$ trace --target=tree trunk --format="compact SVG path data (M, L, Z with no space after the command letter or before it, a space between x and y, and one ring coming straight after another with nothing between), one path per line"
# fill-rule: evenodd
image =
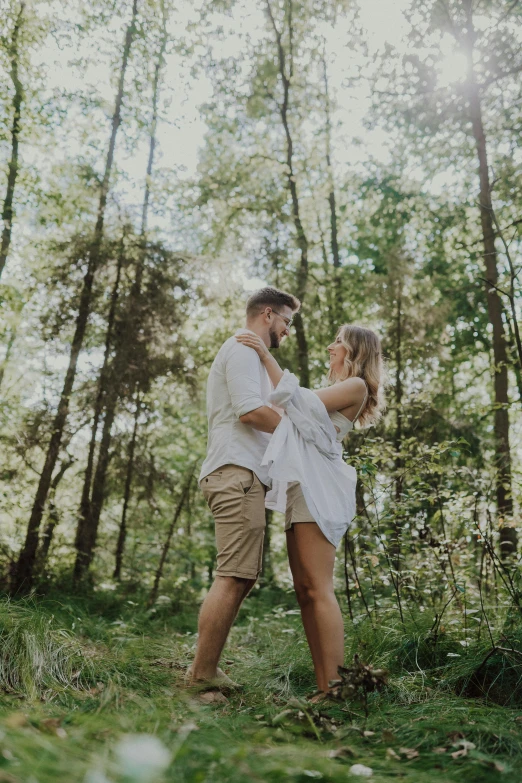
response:
M283 88L283 101L278 106L285 135L286 143L287 184L290 193L292 205L292 216L296 234L296 240L300 255L300 261L296 277L296 295L303 304L306 297L308 280L308 253L309 243L301 221L299 200L294 169L293 140L289 124L290 92L291 81L293 76L293 39L292 0L288 4L288 24L289 46L288 58L289 66L287 73L287 58L280 33L275 22L271 7L270 0L267 0L267 10L276 38L278 54L279 71ZM294 317L297 345L297 355L298 369L301 385L308 388L310 384L308 345L302 314L298 312Z
M115 416L120 386L118 380L124 371L122 359L124 354L120 352L119 360L113 368L109 378L106 399L106 408L97 464L93 482L92 494L87 516L79 520L76 535L75 547L77 552L73 575L74 581L78 582L82 579L89 568L93 558L101 512L103 504L107 471L110 459L110 450L111 434Z
M72 458L62 464L58 472L52 480L49 496L49 518L40 541L37 557L37 571L40 572L45 566L56 526L59 521L59 514L55 502L55 498L56 490L67 469L75 462Z
M329 183L329 192L328 199L330 210L330 222L331 250L334 268L340 267L340 260L338 240L338 235L334 176L331 158L331 137L332 133L330 111L330 103L326 59L323 59L325 94L326 144L326 157L327 171Z
M402 294L401 285L399 282L399 289L396 304L396 335L395 358L395 394L396 422L394 438L394 446L396 454L395 461L395 498L396 502L400 502L402 494L402 480L401 471L403 467L403 461L400 454L403 436L402 431L402 398L403 394L402 377L402 315L401 311L402 301Z
M185 506L186 512L186 521L185 534L186 538L190 543L192 540L192 511L194 499L194 495L192 491L188 492ZM186 572L190 574L191 581L196 578L196 563L193 557L190 557L190 561L187 565ZM195 484L190 484L193 489Z
M155 153L160 81L167 41L167 16L163 5L163 27L153 81L152 117L142 216L141 235L142 242L134 279L125 316L120 331L120 337L116 341L116 351L105 397L106 407L103 431L92 489L92 498L86 506L87 514L79 520L76 541L77 554L73 578L77 581L83 578L93 559L101 513L103 506L107 471L109 463L109 451L112 438L112 429L118 401L129 364L129 355L133 347L140 320L142 283L146 245L145 241L150 195L150 185ZM119 578L121 570L121 561L126 534L126 509L119 531L116 557L115 578ZM132 480L132 467L130 473Z
M338 223L335 190L335 183L331 156L332 138L331 111L326 57L323 52L323 76L325 95L325 124L326 146L326 168L329 186L328 198L330 217L330 246L334 270L333 281L334 292L333 301L334 307L333 320L337 326L342 322L343 302L340 270L341 266L338 237Z
M120 581L123 556L127 533L127 516L131 493L132 482L134 466L134 458L138 427L139 414L141 409L140 393L138 388L137 395L133 431L129 446L123 506L118 538L115 555L115 566L113 578Z
M21 108L24 96L22 84L19 77L19 39L25 7L25 2L21 2L19 12L14 25L12 37L7 48L11 62L11 78L14 88L13 105L13 118L11 128L11 154L8 166L7 188L2 211L2 222L3 226L0 249L0 278L1 278L7 259L11 242L13 215L13 202L18 171L19 139L21 128Z
M509 434L508 361L504 327L502 319L502 303L496 287L498 283L498 269L487 150L487 143L483 123L480 91L473 68L473 52L475 37L472 13L472 0L463 0L467 15L467 51L469 67L468 87L469 91L469 114L477 152L480 187L480 214L484 256L488 317L493 329L494 389L495 402L494 429L496 460L496 496L498 512L501 524L499 542L501 557L516 552L517 536L515 528L509 526L513 513L511 465Z
M163 574L163 570L171 543L172 536L183 508L190 489L190 485L194 476L195 465L193 465L185 482L170 525L168 530L167 537L163 546L159 564L155 576L154 582L147 602L149 607L153 605L157 597L159 588L159 584Z
M326 290L326 301L325 314L328 321L328 326L330 338L335 334L335 330L339 323L336 314L336 302L337 292L334 283L334 275L331 274L331 266L329 262L324 233L320 222L320 218L318 215L318 230L321 241L321 252L323 264L324 277Z
M0 388L1 388L6 370L16 338L17 330L15 326L11 330L6 348L6 353L3 361L0 367Z
M390 540L390 554L395 570L400 571L401 535L401 530L398 515L398 507L401 501L403 492L403 478L402 473L404 465L401 452L403 438L402 423L402 401L403 395L402 374L403 370L402 361L402 284L399 280L396 303L395 332L395 398L396 418L394 438L395 462L395 501L397 505L394 521L394 534L395 540Z
M508 331L508 338L507 340L509 348L509 353L511 358L511 362L515 375L520 404L522 401L522 374L520 362L519 363L516 347L514 331L511 321L507 312L505 312Z
M126 33L114 114L112 119L110 140L103 180L101 185L97 217L91 250L83 283L68 367L57 412L53 424L52 434L48 447L29 522L25 541L18 560L13 587L15 592L30 589L33 577L33 569L38 541L38 533L49 491L52 475L58 456L64 428L69 410L69 403L75 378L78 359L83 343L90 311L93 284L99 261L110 178L113 163L117 132L121 119L125 75L131 47L135 32L138 0L134 0L131 20Z
M150 197L150 185L153 168L155 150L157 141L156 135L158 120L158 104L160 89L161 77L161 73L164 66L166 45L168 40L167 25L168 20L164 3L161 3L162 15L162 30L159 48L155 66L153 82L152 109L152 115L149 140L149 154L148 158L145 182L145 189L142 213L141 236L145 237L147 229L148 213Z
M274 575L271 556L271 526L273 519L273 511L267 508L265 512L266 522L265 535L263 544L262 563L261 576L264 584L272 584L274 581Z
M510 349L513 344L515 360L515 366L519 371L522 370L522 338L520 332L520 328L517 311L517 306L515 285L520 270L517 270L512 258L509 248L510 243L506 240L495 213L492 207L491 214L492 220L496 230L496 235L501 241L503 245L510 272L509 291L506 292L510 306L511 316L511 322L507 311L504 312L508 325L508 329L510 338Z
M120 252L118 258L116 276L111 294L111 302L108 316L103 363L100 373L94 411L88 455L81 497L79 519L84 521L89 515L90 498L97 436L99 421L102 414L104 397L107 391L106 387L109 377L109 364L118 297L124 256L124 250L125 232L121 240Z

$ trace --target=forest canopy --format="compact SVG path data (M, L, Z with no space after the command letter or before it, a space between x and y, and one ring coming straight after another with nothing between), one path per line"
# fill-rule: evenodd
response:
M251 292L268 284L293 293L303 304L277 357L309 389L327 384L327 346L343 323L365 324L381 335L387 370L385 416L376 426L356 428L344 445L344 459L358 471L357 516L337 556L337 587L350 628L426 616L431 643L453 627L460 648L487 644L467 674L466 691L489 690L500 704L521 703L520 659L497 651L522 645L520 564L522 484L522 242L522 7L517 0L259 0L184 0L7 1L0 22L0 193L0 577L3 593L15 599L52 592L131 595L149 615L194 613L215 572L214 523L196 482L208 439L204 392L209 369L222 342L244 325L245 303ZM268 512L262 576L256 592L290 590L281 516ZM482 676L495 663L504 673L496 686L495 674ZM491 647L487 666L475 671ZM404 648L401 666L414 653Z

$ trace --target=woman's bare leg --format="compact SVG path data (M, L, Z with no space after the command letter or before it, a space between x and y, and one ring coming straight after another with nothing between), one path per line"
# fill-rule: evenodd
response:
M333 589L333 576L335 557L335 548L328 541L316 523L296 523L287 532L287 545L289 561L304 628L314 664L318 688L324 691L328 690L329 681L338 678L337 667L344 664L344 627L341 612Z

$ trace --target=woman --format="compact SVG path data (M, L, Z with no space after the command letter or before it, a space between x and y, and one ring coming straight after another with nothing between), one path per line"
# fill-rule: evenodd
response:
M333 580L336 547L355 515L355 471L343 462L341 442L357 421L368 424L378 420L384 406L382 387L383 370L380 340L372 330L352 325L344 325L339 328L335 341L328 346L330 365L328 377L331 385L313 392L299 388L296 377L282 370L261 339L251 332L238 335L236 339L255 350L263 362L275 390L269 399L287 412L271 439L265 458L276 485L270 494L285 495L286 504L286 533L289 562L304 627L313 661L320 697L329 690L329 681L338 678L338 666L344 665L344 627L341 612L334 593ZM272 507L282 510L281 497ZM277 486L279 478L284 486Z

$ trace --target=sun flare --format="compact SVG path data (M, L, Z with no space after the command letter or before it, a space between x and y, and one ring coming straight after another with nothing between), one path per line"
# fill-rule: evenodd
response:
M437 67L438 75L438 84L442 87L447 87L453 84L462 82L466 80L468 69L468 62L466 56L461 52L451 52L444 56L440 61Z

